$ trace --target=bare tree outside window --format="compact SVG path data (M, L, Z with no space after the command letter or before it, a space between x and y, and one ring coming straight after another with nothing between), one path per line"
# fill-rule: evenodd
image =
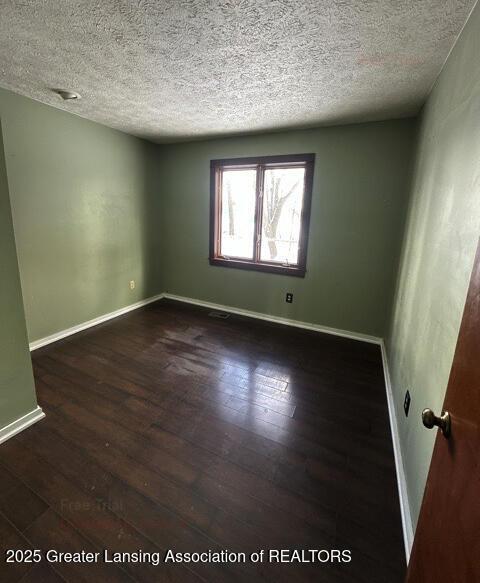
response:
M297 250L292 248L292 244L298 246L299 238L299 222L294 219L299 218L301 210L304 174L304 169L278 169L265 171L263 214L262 222L264 237L268 245L268 254L264 253L265 246L262 244L262 258L269 259L273 261L279 260L288 263L296 263ZM297 226L294 233L293 226L296 222ZM279 246L282 251L279 256ZM289 232L289 236L285 233ZM289 243L287 245L281 243Z
M228 208L228 214L229 236L234 238L235 234L234 210L234 202L233 200L231 184L229 182L226 187L227 192Z

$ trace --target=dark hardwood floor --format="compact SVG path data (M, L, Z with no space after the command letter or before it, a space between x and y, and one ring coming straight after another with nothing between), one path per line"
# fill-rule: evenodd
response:
M124 563L0 564L1 582L120 581L230 582L241 581L352 583L397 583L404 579L405 564L395 473L380 352L375 345L234 316L225 320L209 317L208 310L164 300L32 353L39 402L47 417L0 446L0 537L2 548L57 550L161 553L161 560L169 548L176 552L229 551L249 553L261 549L350 549L351 563L166 564Z

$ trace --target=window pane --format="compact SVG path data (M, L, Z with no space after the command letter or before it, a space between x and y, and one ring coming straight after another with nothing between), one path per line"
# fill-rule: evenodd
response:
M283 169L265 169L262 223L261 260L297 265L298 261L302 206L303 202L305 168L285 168Z
M221 239L220 252L223 256L249 259L253 259L254 239L254 223L256 200L256 170L223 170L222 193Z

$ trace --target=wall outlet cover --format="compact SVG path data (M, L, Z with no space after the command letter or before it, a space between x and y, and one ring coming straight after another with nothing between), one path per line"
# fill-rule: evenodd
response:
M293 303L293 293L288 292L287 294L286 292L286 300L284 300L288 303Z
M130 285L130 289L132 290L135 289L135 280L131 280L129 284Z
M409 410L411 401L411 397L409 391L410 390L407 390L405 396L404 403L404 407L405 415L408 417Z

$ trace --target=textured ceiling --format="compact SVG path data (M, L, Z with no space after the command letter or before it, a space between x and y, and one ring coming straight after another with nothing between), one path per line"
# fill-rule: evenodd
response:
M0 0L0 86L118 129L159 142L213 135L384 119L415 114L425 99L475 0L89 0ZM75 102L63 102L48 89L61 87L79 92L83 98Z

